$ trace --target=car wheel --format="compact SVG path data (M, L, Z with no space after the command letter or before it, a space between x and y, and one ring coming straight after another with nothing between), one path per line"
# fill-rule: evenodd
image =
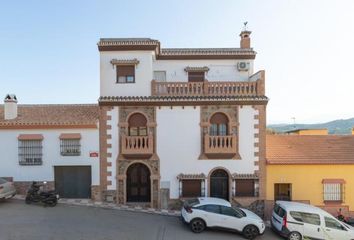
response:
M243 236L247 239L253 239L259 235L259 231L257 227L253 225L247 225L243 230Z
M190 222L190 226L191 230L195 233L200 233L204 230L206 226L205 222L201 219L195 219Z
M291 232L288 237L288 240L301 240L302 238L301 234L297 232Z

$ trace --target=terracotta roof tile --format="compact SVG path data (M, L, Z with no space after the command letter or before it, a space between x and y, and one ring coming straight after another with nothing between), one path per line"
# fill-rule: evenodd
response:
M354 136L350 135L308 135L267 135L266 152L267 163L270 164L354 164Z
M4 105L0 105L0 129L15 128L34 128L42 126L49 127L47 126L56 127L78 127L82 126L89 127L87 126L93 127L97 125L99 116L99 109L98 105L94 104L62 104L58 105L52 104L54 105L18 105L18 118L11 120L4 120Z

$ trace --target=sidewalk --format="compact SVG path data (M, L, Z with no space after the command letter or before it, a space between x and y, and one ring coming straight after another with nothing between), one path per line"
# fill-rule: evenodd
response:
M162 210L151 208L145 208L137 206L133 206L117 204L112 203L100 202L93 201L89 199L68 199L62 198L64 199L59 199L59 203L62 204L79 206L83 206L101 208L119 210L136 212L140 212L153 214L169 216L180 216L180 211L168 210L166 210L162 209ZM22 200L26 199L24 195L15 195L12 199Z

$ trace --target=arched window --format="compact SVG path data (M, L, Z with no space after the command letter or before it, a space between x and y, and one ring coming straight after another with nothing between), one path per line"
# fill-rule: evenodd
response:
M146 136L147 134L147 121L144 115L140 113L134 113L134 114L130 116L128 121L129 129L129 136Z
M210 121L210 125L211 123L209 134L212 136L223 136L228 135L228 122L229 122L228 118L225 114L221 113L216 113L211 117Z

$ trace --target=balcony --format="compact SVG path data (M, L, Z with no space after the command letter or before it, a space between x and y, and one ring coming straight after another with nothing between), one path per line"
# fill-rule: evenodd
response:
M237 152L237 140L236 135L218 136L211 136L207 133L204 137L204 153L207 154L236 154Z
M203 82L158 82L153 80L151 84L152 94L154 96L261 96L265 94L264 85L264 71L260 71L249 77L249 80L241 82L227 81L222 82L216 81L210 82L206 80Z
M144 136L129 136L123 135L122 138L122 150L121 150L123 155L130 155L135 156L152 155L153 153L153 137L152 135Z

